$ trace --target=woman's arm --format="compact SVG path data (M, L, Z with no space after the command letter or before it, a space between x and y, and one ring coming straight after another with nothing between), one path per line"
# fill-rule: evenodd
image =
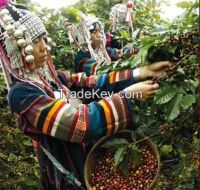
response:
M77 73L81 72L85 72L87 76L94 75L96 67L97 67L98 63L95 59L91 58L90 54L87 52L85 52L81 50L76 54L75 59L75 72Z
M85 73L76 73L74 74L68 71L58 71L58 75L63 85L67 86L68 88L77 87L87 87L92 89L96 89L108 91L114 91L116 92L121 90L129 86L139 80L144 80L148 78L157 77L159 77L163 75L172 65L173 64L168 61L160 61L162 62L157 62L140 68L132 69L134 70L128 69L120 71L113 71L107 74L105 74L98 76L94 75L88 76L87 77Z
M121 48L123 49L111 48L110 47L106 48L106 49L108 53L108 54L112 60L113 61L115 61L119 59L124 55L128 56L126 57L131 57L133 55L137 54L137 51L133 48L127 47Z
M64 99L57 100L49 96L42 90L34 86L27 83L22 83L14 86L11 90L9 94L9 102L11 110L16 114L26 121L25 124L28 128L33 128L38 130L42 134L49 135L62 140L79 143L87 141L95 140L106 134L112 134L116 132L129 126L130 119L132 114L130 107L129 100L125 98L124 94L115 94L109 99L103 99L98 102L93 102L87 105L81 104L75 109Z
M99 76L95 75L88 76L87 77L85 73L72 73L68 71L58 71L58 75L63 85L67 86L68 88L85 87L92 89L97 89L101 91L103 90L110 91L114 90L115 91L119 91L134 83L137 78L139 78L139 73L137 73L133 70L127 69L128 70L118 71L113 71L108 74L104 74Z

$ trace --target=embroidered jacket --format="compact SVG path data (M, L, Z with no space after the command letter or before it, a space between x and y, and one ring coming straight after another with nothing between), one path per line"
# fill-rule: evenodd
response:
M98 60L93 59L88 51L79 50L75 57L75 72L85 72L87 76L93 75L95 71L99 65L97 61ZM118 60L123 55L130 55L130 56L136 53L134 49L130 48L126 48L120 49L121 50L115 48L111 48L107 47L106 49L108 54L113 62L114 61Z
M105 135L112 134L122 129L129 127L132 115L129 101L123 93L116 93L110 98L105 98L97 102L94 101L89 104L81 104L76 108L69 104L67 99L62 98L56 99L51 86L43 86L39 84L27 82L16 82L9 92L9 104L12 111L19 119L19 126L22 131L34 139L54 156L57 161L67 170L74 173L77 178L84 184L83 173L84 162L92 142L100 138ZM71 89L78 88L104 88L109 90L109 86L118 86L119 83L134 82L134 77L131 70L124 70L126 71L114 72L97 77L95 76L86 77L85 73L73 74L69 72L63 71L58 72L61 83ZM47 190L56 190L58 189L67 190L80 189L69 184L64 174L60 172L44 153L40 146L38 148L38 155L41 171L41 189Z

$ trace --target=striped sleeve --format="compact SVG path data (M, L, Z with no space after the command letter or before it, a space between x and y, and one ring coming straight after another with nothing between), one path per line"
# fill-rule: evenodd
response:
M10 106L13 112L17 114L27 121L28 127L35 128L43 134L52 136L59 139L66 141L74 142L78 143L95 140L103 136L103 135L116 133L116 132L129 126L131 115L131 111L129 101L125 98L124 94L115 94L109 99L103 99L98 102L93 102L87 105L81 103L76 110L64 99L57 100L48 96L42 91L34 86L24 84L12 89L9 94L9 100Z
M123 56L131 57L133 55L137 54L137 51L133 48L127 47L121 48L123 49L109 48L110 47L106 48L107 51L112 60L112 61L116 61L117 60Z
M67 71L58 71L58 75L63 85L67 86L69 88L76 87L80 87L97 88L101 90L102 88L105 89L109 89L110 84L111 85L115 85L117 86L121 83L123 83L123 84L120 90L122 90L128 86L134 83L134 74L133 70L129 69L125 69L127 70L117 71L113 71L108 74L104 74L97 76L96 75L86 76L85 73L76 73L72 74L71 72Z
M75 59L75 70L78 74L79 72L83 72L88 76L93 75L98 64L96 60L91 58L90 54L86 52L84 52L81 50L76 54Z
M81 50L76 54L75 59L75 70L77 73L82 72L83 72L88 76L93 75L96 69L97 66L98 68L98 63L95 59L91 58L90 54L88 52L84 52ZM126 47L125 47L121 49L107 47L106 50L112 61L116 61L117 60L123 56L125 55L129 57L137 53L135 49L134 48Z
M78 72L85 72L87 76L93 75L95 72L95 70L98 64L96 60L91 58L92 59L86 59L82 60L79 64L79 67Z

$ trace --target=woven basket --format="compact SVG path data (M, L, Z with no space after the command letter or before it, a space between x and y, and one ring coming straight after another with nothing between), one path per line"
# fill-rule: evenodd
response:
M91 190L92 188L90 185L90 181L92 172L95 165L96 158L99 156L100 156L102 149L100 148L99 147L103 145L105 142L110 140L114 138L123 138L129 140L127 141L131 141L131 135L132 131L126 130L124 130L114 135L102 137L101 139L97 141L90 151L87 157L84 168L84 178L86 186L88 190ZM158 177L160 170L160 158L159 153L157 147L153 141L149 138L143 134L136 134L136 140L145 139L140 143L147 145L152 152L156 156L158 164L157 162L158 169L157 167L157 172L154 179L147 190L151 190L153 187Z

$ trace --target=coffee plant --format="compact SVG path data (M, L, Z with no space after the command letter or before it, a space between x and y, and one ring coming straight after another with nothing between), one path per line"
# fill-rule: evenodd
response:
M160 84L160 89L154 98L145 102L132 101L133 119L135 127L134 133L143 133L152 138L158 147L161 159L161 169L153 190L179 190L188 189L195 190L199 188L198 179L198 159L199 161L198 146L199 142L198 135L198 102L197 89L199 84L198 77L199 31L198 33L199 21L198 9L199 4L196 0L184 1L179 2L177 6L184 9L184 13L171 22L171 21L164 19L160 16L160 7L165 1L151 0L134 1L134 9L136 19L134 25L134 32L132 36L123 31L119 32L121 34L117 38L128 42L127 46L136 48L138 53L130 57L125 56L108 66L102 67L99 73L107 73L113 70L119 70L152 64L153 62L170 60L174 64L162 77L152 79ZM19 190L37 190L39 185L38 172L38 165L33 150L30 139L22 135L16 128L16 124L12 116L9 111L6 98L7 91L1 73L0 78L0 105L1 109L0 118L0 150L0 189ZM152 178L149 176L146 178L143 167L148 167L145 163L146 158L154 159L146 147L132 147L137 156L132 158L126 157L127 163L132 163L132 160L138 160L137 166L138 170L131 169L132 165L128 165L127 171L120 170L123 159L118 155L122 152L131 151L123 146L120 150L112 149L106 149L102 156L103 160L97 160L97 164L96 173L100 175L95 175L92 183L93 189L100 189L112 181L102 178L107 175L113 179L120 179L115 183L128 190L126 174L133 182L131 189L138 189L141 184L145 190L144 184L140 183L145 179L149 182ZM65 69L69 68L73 70L74 51L74 47L70 46L65 25L66 19L69 15L68 10L64 8L59 10L47 9L40 10L35 4L31 4L29 0L25 1L18 0L17 2L25 4L44 20L48 31L54 42L52 49L52 54L56 67ZM123 2L123 0L81 0L72 7L84 12L88 12L100 17L101 21L105 23L105 30L109 30L108 16L111 8L114 4ZM113 175L112 169L118 169L117 177ZM111 186L115 189L113 180ZM108 174L104 172L108 170Z

